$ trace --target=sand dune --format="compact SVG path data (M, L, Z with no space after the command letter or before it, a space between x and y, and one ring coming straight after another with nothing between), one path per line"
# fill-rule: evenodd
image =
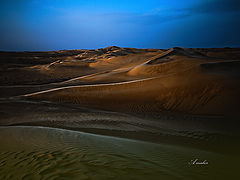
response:
M216 72L222 72L223 75L230 74L237 76L239 76L240 74L239 70L240 68L240 60L227 60L229 61L212 62L205 63L201 64L201 67L206 70L213 73Z
M101 72L112 70L126 66L133 62L140 63L136 61L143 56L142 59L150 56L160 50L148 49L118 48L119 47L109 47L104 49L92 50L73 50L69 51L37 52L22 52L20 53L0 52L1 64L3 65L0 74L0 85L4 85L41 84L59 82L70 79Z
M10 110L7 114L2 112L1 125L12 125L16 124L31 125L37 125L66 128L71 128L105 134L119 134L118 131L125 130L129 132L133 131L141 133L145 132L149 133L173 130L175 134L180 131L197 131L226 130L238 132L238 126L240 99L239 61L238 56L239 49L194 49L190 48L152 49L121 48L113 46L107 48L92 50L76 50L68 51L11 53L1 52L2 59L6 58L4 65L6 69L1 70L1 80L0 93L3 101L1 106ZM106 120L107 116L91 115L89 121L85 122L82 117L73 123L69 118L62 119L58 113L49 114L48 110L42 111L38 102L46 101L54 103L73 106L93 110L103 110L109 112L120 113L121 115L112 116L112 120ZM10 111L17 111L19 105L27 108L21 110L17 116L25 117L21 122L12 116ZM37 104L36 109L28 104L17 103L18 99L23 100L27 99ZM47 117L41 118L34 116L26 116L28 109L36 114L46 113ZM9 97L12 103L5 104ZM62 109L63 113L69 114L66 109ZM113 129L117 130L117 133L112 133ZM12 107L15 101L17 105ZM20 61L25 58L29 60ZM122 118L123 114L126 119Z
M193 51L187 50L180 48L173 48L169 50L157 52L155 56L137 62L141 64L136 64L134 59L127 57L125 61L119 62L117 58L109 60L105 60L94 63L94 67L98 66L101 68L109 63L110 69L109 71L82 77L72 80L72 82L79 80L83 82L89 82L93 83L100 82L104 84L92 85L84 85L59 88L28 95L26 97L37 99L53 100L51 101L74 103L84 106L122 112L150 114L153 113L161 113L161 111L166 111L207 115L222 115L237 114L238 110L238 103L236 100L239 95L239 82L238 78L232 78L227 80L229 72L235 73L234 69L239 69L236 65L231 64L238 64L238 61L218 61L201 56ZM225 66L227 63L228 72L219 74L209 73L204 70L214 67ZM130 67L119 69L125 63L129 64L129 58L133 64ZM114 80L118 80L122 83L113 83ZM111 67L118 67L114 70L111 70ZM123 81L128 79L127 83ZM103 83L108 81L108 84Z

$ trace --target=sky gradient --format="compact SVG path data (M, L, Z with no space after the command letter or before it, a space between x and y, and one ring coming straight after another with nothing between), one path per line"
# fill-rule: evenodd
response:
M187 47L240 47L240 0L234 0L163 0L71 0L2 0L0 3L0 50L14 51L35 50L51 50L74 49L95 49L114 45L122 47L151 48L168 48L176 46Z

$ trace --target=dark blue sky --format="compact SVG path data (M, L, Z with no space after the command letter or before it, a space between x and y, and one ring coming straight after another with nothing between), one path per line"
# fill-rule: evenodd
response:
M240 46L240 0L137 0L36 0L0 0L0 50L12 50L16 51L31 50L86 49L99 48L114 45L124 47L149 48L169 48L174 46L191 47L221 47L228 46L233 47Z

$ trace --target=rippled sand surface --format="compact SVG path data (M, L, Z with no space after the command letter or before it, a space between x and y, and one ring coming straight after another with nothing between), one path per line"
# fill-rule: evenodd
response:
M232 155L224 155L211 152L178 146L171 145L157 144L119 138L110 137L59 129L36 127L0 127L0 179L49 179L107 179L162 179L166 180L171 179L189 179L193 180L198 179L236 179L237 175L237 158ZM205 160L209 163L206 165L192 165L188 163L195 158L201 161Z

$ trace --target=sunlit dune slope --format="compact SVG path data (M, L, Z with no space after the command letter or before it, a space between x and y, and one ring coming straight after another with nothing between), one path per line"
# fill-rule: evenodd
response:
M90 66L106 70L109 63L109 71L104 72L83 77L79 77L77 80L92 82L92 85L69 86L26 95L27 98L73 103L88 107L114 111L143 114L149 114L160 113L163 111L178 112L182 113L206 115L222 115L227 117L239 115L240 100L240 79L240 68L238 60L232 60L231 56L226 59L221 59L210 57L200 51L193 49L173 48L169 50L161 50L152 52L148 52L143 55L146 58L131 61L129 55L124 65L124 56L120 58L106 59L102 61L95 62ZM100 82L105 84L93 85ZM112 83L117 79L117 83ZM117 61L122 60L122 62Z

